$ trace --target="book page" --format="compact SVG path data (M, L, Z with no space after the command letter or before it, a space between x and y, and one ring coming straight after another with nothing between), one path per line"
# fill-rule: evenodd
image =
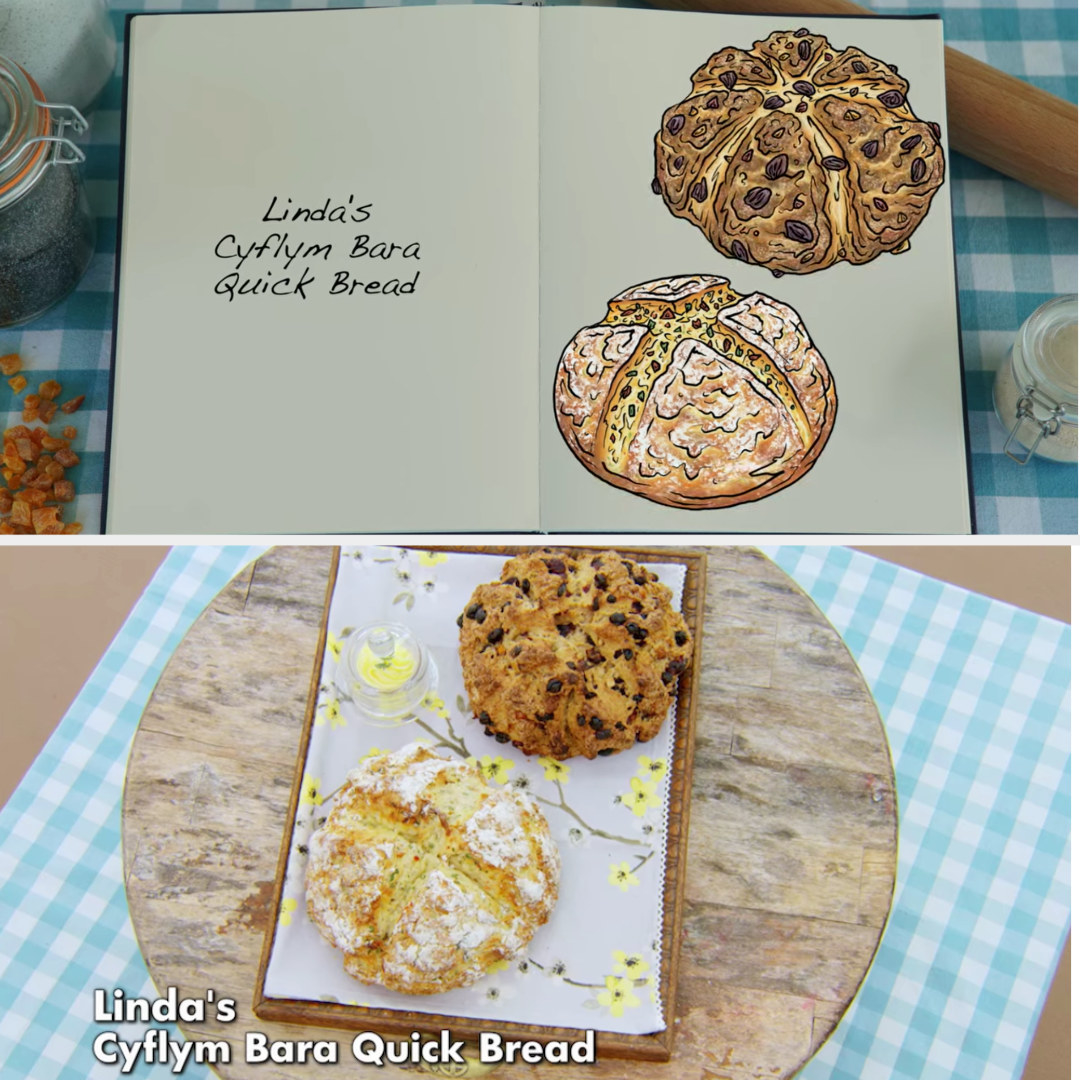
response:
M722 15L572 7L545 9L541 28L541 519L545 531L968 532L970 516L952 241L941 25L937 20ZM694 90L690 78L713 57ZM609 316L609 300L627 294Z
M389 9L140 16L131 25L118 315L107 528L121 533L529 530L538 527L535 383L538 291L537 220L537 10L520 8L442 7L423 10Z

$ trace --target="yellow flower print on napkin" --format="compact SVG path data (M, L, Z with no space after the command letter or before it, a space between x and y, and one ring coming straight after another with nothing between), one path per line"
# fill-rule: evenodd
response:
M666 772L667 765L666 759L662 757L653 759L646 755L642 755L637 758L639 775L648 780L658 781L662 779Z
M509 778L509 770L514 769L514 762L499 756L493 758L489 755L485 755L481 758L468 757L467 762L477 767L485 778L501 785L507 783Z
M625 861L619 864L609 864L610 870L608 882L620 888L623 892L627 892L630 887L640 884L639 880L632 871L628 862Z
M421 701L421 708L434 712L440 717L444 719L449 719L449 712L444 701L433 692L428 692Z
M307 805L318 806L322 804L322 797L320 793L321 779L312 776L308 773L304 773L302 780L300 802L301 806Z
M339 662L341 657L343 643L336 635L328 631L327 636L327 650L335 662Z
M608 1009L613 1017L621 1017L626 1007L635 1007L640 1004L640 1000L633 992L633 984L631 980L611 975L605 978L605 989L600 991L597 998L600 1005Z
M544 768L544 779L563 783L567 781L569 777L570 770L569 766L562 762L551 758L542 756L537 759L539 764Z
M613 970L616 975L621 975L632 980L643 977L650 967L641 953L627 953L617 949L613 954L614 961Z
M448 557L447 553L432 551L421 551L418 556L420 565L428 567L432 567L447 561Z
M387 750L376 747L372 747L368 752L358 759L361 762L367 759L380 756L384 756L390 752Z
M346 721L340 710L339 702L335 699L330 698L316 715L315 722L316 726L324 726L328 720L332 729L346 726Z
M282 901L279 921L282 926L289 926L292 921L292 913L297 907L298 903L296 899L292 898L287 898Z
M623 794L620 798L621 802L637 816L642 817L648 808L654 808L662 806L662 800L656 794L656 781L644 780L636 776L630 779L631 791Z

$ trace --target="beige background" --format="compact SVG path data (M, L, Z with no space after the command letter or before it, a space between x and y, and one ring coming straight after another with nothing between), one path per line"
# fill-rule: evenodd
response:
M534 404L537 310L537 9L453 6L407 9L146 16L133 21L116 374L107 528L112 534L271 533L536 529L537 416ZM329 259L246 260L240 277L297 278L306 261L318 278L307 296L215 296L214 285L236 265L214 255L215 244L229 233L247 245L287 231L290 245L333 243ZM263 222L273 196L308 208L348 201L374 206L363 223ZM367 282L409 277L422 274L413 296L327 295L338 270ZM356 235L378 241L421 244L421 259L349 257Z
M689 93L691 74L722 44L746 46L790 25L791 18L568 7L545 9L542 26L541 325L541 518L544 529L571 531L723 531L861 533L964 533L969 529L948 171L906 254L885 254L860 267L842 263L812 274L773 276L770 271L719 255L695 226L672 216L650 187L654 171L653 142L663 111ZM632 285L670 276L701 273L727 276L739 293L762 292L795 308L835 377L838 399L836 425L820 458L800 481L761 501L718 510L693 511L664 507L605 483L586 470L566 447L553 420L552 390L559 357L579 328L601 321L609 299ZM941 21L800 17L799 22L839 47L853 44L897 67L910 84L909 99L917 117L945 125Z
M166 552L166 548L118 547L39 548L0 546L0 590L3 618L0 622L0 684L3 688L3 722L0 726L0 803L7 799L87 678ZM928 574L1062 620L1069 620L1070 571L1068 547L1004 547L983 545L955 547L877 547L861 549ZM1023 1080L1062 1080L1070 1074L1070 949L1066 947L1029 1058Z

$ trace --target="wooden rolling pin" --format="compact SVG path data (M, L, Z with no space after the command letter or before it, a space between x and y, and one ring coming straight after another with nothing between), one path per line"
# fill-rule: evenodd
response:
M1077 166L1078 107L947 46L945 50L945 73L950 147L1007 175L1076 206L1078 181ZM849 0L652 0L656 7L754 14L831 15L872 15L876 13Z

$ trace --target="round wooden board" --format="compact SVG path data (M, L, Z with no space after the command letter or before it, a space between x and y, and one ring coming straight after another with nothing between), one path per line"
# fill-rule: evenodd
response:
M608 1059L594 1065L498 1066L498 1077L568 1080L572 1077L683 1080L781 1080L797 1072L834 1028L869 967L889 911L895 872L897 825L893 770L881 721L860 672L836 631L797 585L760 553L750 549L708 548L705 624L699 691L675 1051L668 1064ZM282 1080L405 1074L355 1063L345 1033L262 1021L250 1011L260 954L272 913L274 881L332 560L331 548L275 548L236 577L202 613L172 657L144 712L130 755L122 810L125 878L133 926L157 988L176 987L180 997L204 998L208 989L237 1000L239 1017L230 1024L208 1022L185 1029L190 1037L229 1040L233 1061L215 1068L227 1080ZM245 1064L244 1037L249 1030L280 1040L337 1039L340 1064Z

